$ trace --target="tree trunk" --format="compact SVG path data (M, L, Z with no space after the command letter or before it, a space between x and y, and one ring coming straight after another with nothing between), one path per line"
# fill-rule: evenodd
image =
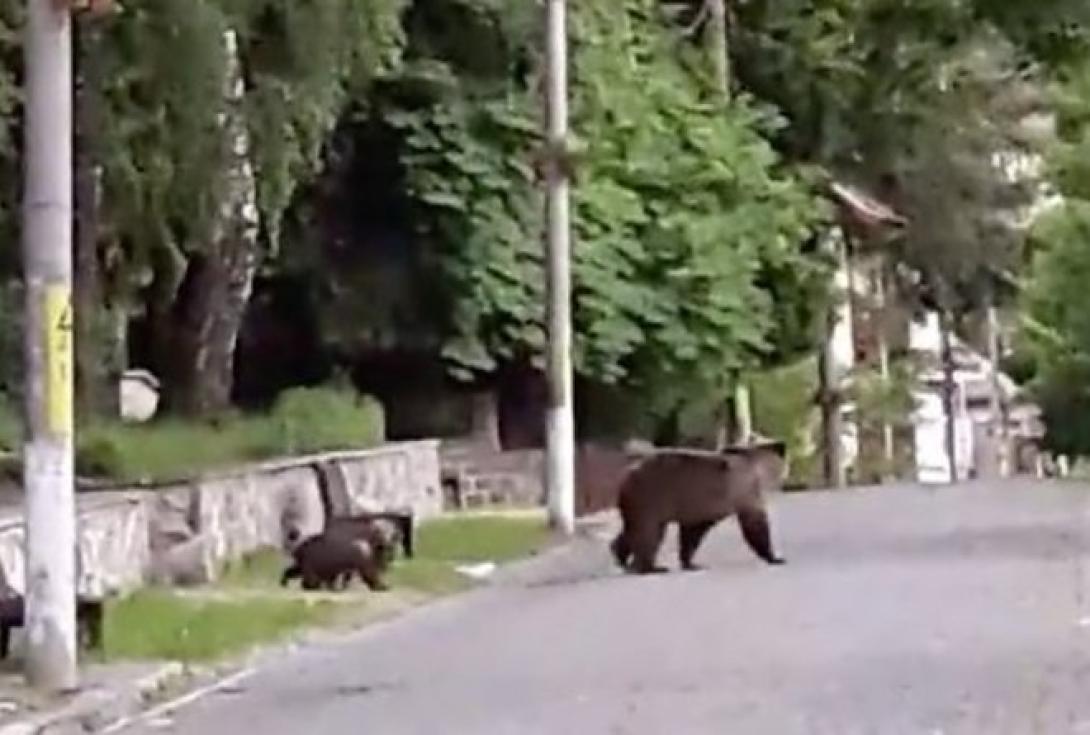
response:
M485 389L474 394L471 399L471 435L474 442L492 451L500 451L501 447L499 428L499 416L497 396L495 390Z
M733 399L727 398L722 401L716 414L716 426L715 447L716 451L721 451L731 445L736 443L736 434L735 415Z
M708 51L711 58L717 90L721 92L729 102L730 97L731 75L729 49L727 37L727 15L726 0L706 0L708 9L707 39Z
M74 202L76 211L74 222L74 266L75 375L77 414L80 418L102 413L116 415L116 377L106 356L108 346L99 327L104 316L102 279L98 259L98 216L100 204L99 169L94 143L94 133L98 124L95 106L95 62L100 35L92 18L86 15L78 17L75 27L75 120Z
M204 416L229 408L233 383L235 349L259 260L258 223L255 180L250 159L251 144L242 109L244 89L235 33L229 30L224 37L229 67L226 77L225 103L221 123L228 145L228 157L223 175L225 183L219 211L206 247L187 259L179 272L177 262L163 262L161 296L173 293L168 309L161 301L155 320L157 366L164 384L164 402L168 409L185 415Z
M827 345L823 345L818 355L819 387L819 401L821 413L823 473L827 488L843 487L843 478L841 456L841 436L840 405L834 383L831 354Z
M844 487L847 483L847 469L843 460L843 448L845 421L843 414L843 396L854 362L854 350L852 298L852 278L848 242L843 232L834 230L828 233L826 246L838 261L838 267L835 276L836 293L844 300L831 305L827 313L824 340L819 356L819 374L824 440L826 479L830 487ZM846 353L838 355L838 347L847 344Z
M710 58L717 92L721 94L724 101L729 102L731 98L731 78L729 49L727 35L727 11L726 0L706 0L705 7L708 19L705 33L707 52ZM749 390L740 373L737 373L733 382L733 397L724 403L730 410L724 412L721 423L717 431L717 444L723 443L723 439L732 444L747 444L752 438L751 397Z
M957 461L956 422L954 410L954 393L956 388L954 378L954 366L948 313L944 309L939 315L940 342L941 358L943 377L942 396L945 421L945 445L948 462L951 483L956 483L959 478Z
M734 426L736 443L744 445L751 442L753 436L752 415L751 396L749 387L740 375L734 386L734 399L735 417Z

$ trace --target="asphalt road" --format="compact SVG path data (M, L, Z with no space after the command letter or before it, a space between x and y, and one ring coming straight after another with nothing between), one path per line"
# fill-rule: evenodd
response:
M590 538L497 579L491 587L362 632L341 644L309 648L274 663L234 688L207 696L158 722L136 726L126 732L176 732L196 735L380 733L475 734L760 734L1007 735L1090 733L1090 487L1072 484L1006 483L931 490L912 487L784 496L773 499L775 533L789 565L769 568L745 551L733 520L714 530L698 558L706 571L650 577L622 576L612 568L603 541ZM675 543L671 534L661 557L675 567Z

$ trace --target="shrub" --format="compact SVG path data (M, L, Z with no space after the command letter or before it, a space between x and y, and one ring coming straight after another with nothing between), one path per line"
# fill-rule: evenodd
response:
M270 417L275 432L276 452L285 454L306 453L336 449L372 446L381 442L384 437L384 416L381 404L372 397L360 394L351 389L323 387L290 389L281 394L273 406Z
M375 399L344 388L294 388L282 394L268 414L225 416L215 423L164 420L146 424L101 423L89 426L77 436L76 471L85 476L107 477L123 481L140 481L176 479L242 462L324 451L366 448L381 443L384 433L383 410Z
M809 357L796 363L754 375L751 386L754 426L759 433L786 442L791 471L789 481L808 484L819 478L820 457L817 433L820 427L820 414L813 400L818 387L816 358Z

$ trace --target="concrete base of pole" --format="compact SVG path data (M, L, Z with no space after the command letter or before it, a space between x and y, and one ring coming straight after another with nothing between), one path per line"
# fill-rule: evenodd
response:
M545 468L545 480L547 492L548 514L550 526L564 535L574 534L575 523L574 518L574 424L570 405L570 406L549 408L547 419L547 444Z
M65 441L41 440L27 444L25 472L27 547L26 591L27 679L31 687L54 692L68 692L78 687L75 599L76 547L72 454Z

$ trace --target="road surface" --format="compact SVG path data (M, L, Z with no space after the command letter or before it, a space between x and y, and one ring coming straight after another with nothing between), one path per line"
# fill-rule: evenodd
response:
M612 568L603 541L590 538L497 579L494 585L363 632L341 644L309 648L275 663L233 688L203 698L161 721L136 725L125 732L173 732L197 735L451 734L765 734L1061 735L1090 732L1090 488L1076 484L1014 482L933 489L909 487L780 496L773 500L775 532L789 565L773 569L746 552L733 521L714 530L698 557L707 570L654 577L622 576ZM675 566L675 547L670 535L661 558Z

